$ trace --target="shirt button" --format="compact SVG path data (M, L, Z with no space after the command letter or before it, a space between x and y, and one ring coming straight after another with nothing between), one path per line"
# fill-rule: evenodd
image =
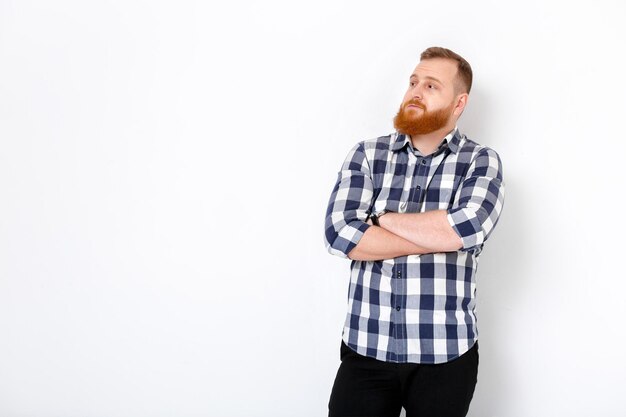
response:
M421 165L426 165L427 161L424 159L422 159L421 163L423 164Z
M400 311L401 307L399 306L397 306L396 309L398 311Z

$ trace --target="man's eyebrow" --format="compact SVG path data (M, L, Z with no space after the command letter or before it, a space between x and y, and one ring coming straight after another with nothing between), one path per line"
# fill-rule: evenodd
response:
M442 85L444 85L444 83L438 79L434 77L430 76L424 76L423 78L428 80L432 80ZM410 77L411 80L415 78L419 78L416 74L412 74Z

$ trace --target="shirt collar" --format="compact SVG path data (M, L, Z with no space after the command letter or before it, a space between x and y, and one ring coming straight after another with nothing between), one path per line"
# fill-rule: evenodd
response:
M447 146L452 153L457 153L459 149L461 139L461 135L457 125L453 130L444 137L441 143L435 152L436 153L443 147ZM410 139L408 135L397 133L394 141L391 145L390 149L394 152L398 151L409 145Z

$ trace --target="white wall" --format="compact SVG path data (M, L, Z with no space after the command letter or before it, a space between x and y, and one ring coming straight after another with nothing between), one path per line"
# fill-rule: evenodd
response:
M615 1L506 3L493 1L404 2L328 2L247 1L216 5L201 1L1 1L0 11L0 416L31 416L323 416L339 360L340 333L345 313L349 262L326 254L322 241L325 206L341 162L354 142L392 132L392 121L420 52L431 45L447 46L465 56L475 69L475 85L460 127L471 138L497 149L503 160L508 193L502 218L481 257L478 275L478 310L481 354L479 380L470 417L623 416L626 381L623 245L624 135L624 2Z

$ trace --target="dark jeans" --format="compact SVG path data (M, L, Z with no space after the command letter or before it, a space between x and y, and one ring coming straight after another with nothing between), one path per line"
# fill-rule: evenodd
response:
M388 363L357 354L342 341L341 348L341 363L336 376L329 403L329 417L398 417L403 406L407 417L461 417L466 416L476 385L479 359L477 342L469 351L452 361L440 364Z

